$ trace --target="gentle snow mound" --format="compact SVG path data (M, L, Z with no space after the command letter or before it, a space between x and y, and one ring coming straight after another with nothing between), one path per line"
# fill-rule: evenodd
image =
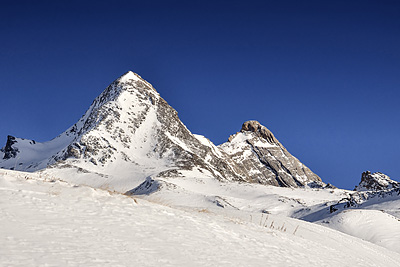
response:
M374 210L367 210L353 209L343 211L327 219L322 220L318 223L327 224L331 228L335 229L348 234L379 245L400 253L400 220L393 216L382 211Z

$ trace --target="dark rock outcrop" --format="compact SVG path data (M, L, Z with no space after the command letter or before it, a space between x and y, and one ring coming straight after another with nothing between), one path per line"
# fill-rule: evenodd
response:
M7 141L5 147L2 149L4 153L4 155L3 159L8 159L15 158L18 152L19 152L18 148L13 147L14 144L18 142L17 141L15 137L8 135L7 137Z
M365 171L367 172L363 172L361 177L361 181L358 186L355 187L354 191L375 191L386 190L396 188L400 188L400 183L393 180L388 176L380 172L371 173L370 171Z

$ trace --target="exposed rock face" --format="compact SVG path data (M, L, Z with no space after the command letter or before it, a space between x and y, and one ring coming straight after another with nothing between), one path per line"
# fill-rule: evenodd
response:
M322 183L319 177L302 164L285 149L268 129L255 121L250 121L243 124L241 132L231 137L229 142L218 147L203 136L193 135L180 120L177 113L156 91L149 83L133 72L128 72L115 81L99 95L79 121L57 137L48 142L40 143L25 139L9 137L6 145L2 150L3 158L0 162L0 167L28 171L41 171L67 181L124 192L130 191L146 181L159 178L166 178L170 179L186 175L194 177L204 176L218 179L260 183L281 186L301 186L311 183Z
M390 179L390 177L384 174L379 172L371 173L370 170L362 173L361 181L358 186L355 187L354 192L347 197L342 199L336 204L330 206L330 213L353 207L357 207L361 206L366 202L371 200L380 199L387 199L388 201L391 199L397 199L400 194L400 183L396 181Z
M271 144L274 144L279 146L282 147L281 145L272 133L272 132L262 125L257 121L252 120L246 122L242 124L241 132L245 132L248 131L252 132L257 136L266 140Z
M390 179L390 177L380 172L376 172L372 174L371 174L370 170L362 173L361 181L358 186L356 186L354 190L357 191L375 191L386 190L396 188L400 188L400 183Z
M297 187L306 185L310 183L314 185L319 184L323 185L320 178L296 158L290 154L268 129L256 121L248 121L243 124L240 132L230 137L227 143L218 146L232 158L238 168L246 171L246 180L253 182L278 186L282 186Z
M17 143L16 138L12 136L9 135L7 138L7 141L5 147L1 150L4 152L4 156L3 159L6 159L15 158L18 152L19 152L18 148L13 147L14 144Z

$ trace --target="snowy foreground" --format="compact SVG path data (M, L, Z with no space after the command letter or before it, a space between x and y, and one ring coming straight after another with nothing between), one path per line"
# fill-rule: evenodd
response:
M0 170L0 266L206 266L400 266L400 254L358 238L347 235L320 225L279 215L247 212L240 213L220 208L224 213L216 213L217 209L175 208L148 201L142 198L126 196L84 186L76 186L42 177L37 174Z

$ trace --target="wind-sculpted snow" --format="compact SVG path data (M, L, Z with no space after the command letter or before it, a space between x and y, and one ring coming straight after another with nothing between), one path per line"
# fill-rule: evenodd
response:
M322 225L325 225L331 228L382 246L390 250L400 253L400 219L388 214L385 210L365 209L351 209L336 213L331 216L317 222Z

